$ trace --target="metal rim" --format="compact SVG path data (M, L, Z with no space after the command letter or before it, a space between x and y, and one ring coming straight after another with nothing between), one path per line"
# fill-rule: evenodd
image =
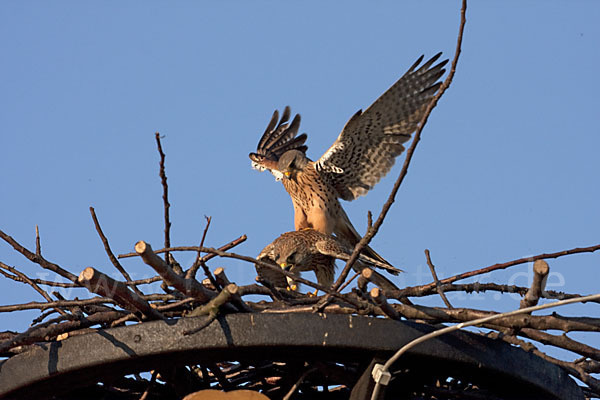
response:
M101 378L148 370L155 366L170 364L190 364L207 360L240 360L260 357L285 360L294 358L337 357L369 360L375 354L390 354L413 339L433 330L432 326L410 322L350 315L289 314L231 314L219 318L200 331L188 336L182 334L205 323L205 317L187 318L169 321L156 321L98 331L46 344L0 363L0 397L15 398L24 393L30 398L96 382ZM559 399L584 398L579 387L562 369L536 356L502 342L466 332L455 332L431 340L412 349L404 362L420 358L432 360L438 365L445 363L458 363L466 369L493 376L495 380L516 382L533 387L540 392Z

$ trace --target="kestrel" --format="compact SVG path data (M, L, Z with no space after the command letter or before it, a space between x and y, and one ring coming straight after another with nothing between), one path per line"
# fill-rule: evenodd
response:
M389 172L397 156L403 152L405 143L416 129L429 102L441 85L439 78L446 72L443 68L448 60L434 64L442 54L439 53L420 66L423 56L418 59L400 79L363 112L359 110L346 124L332 146L315 162L306 157L306 134L297 136L301 117L297 114L289 124L290 108L286 107L280 120L278 110L274 112L272 118L258 144L256 153L249 154L253 167L262 171L267 169L282 183L292 199L295 214L294 223L296 230L311 228L326 235L335 234L338 239L351 246L355 245L361 237L353 226L338 199L351 201L366 193L384 176ZM386 261L368 246L364 253L380 261Z
M353 250L339 242L332 236L324 234L312 229L304 229L296 231L284 233L263 249L257 258L262 261L273 262L281 268L297 275L301 272L313 270L320 285L330 287L334 281L335 259L348 260ZM268 280L277 287L295 286L293 279L289 278L284 275L257 265L257 273ZM353 266L357 272L368 266L376 266L397 272L401 271L361 253ZM391 282L378 273L375 281L386 288L395 287Z

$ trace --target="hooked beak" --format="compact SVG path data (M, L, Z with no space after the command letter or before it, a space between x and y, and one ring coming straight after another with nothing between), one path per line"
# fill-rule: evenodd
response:
M283 174L285 177L289 179L291 175L291 172L289 171L285 171Z
M289 271L291 268L293 266L285 262L281 262L283 263L280 263L280 267L285 271L289 272Z

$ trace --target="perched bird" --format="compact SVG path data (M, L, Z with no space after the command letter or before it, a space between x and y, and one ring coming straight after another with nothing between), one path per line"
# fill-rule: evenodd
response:
M311 161L306 155L306 134L297 135L301 116L297 114L289 124L290 108L286 107L280 120L278 110L274 112L272 118L258 144L256 152L249 155L253 167L262 171L269 170L277 180L281 180L292 199L295 214L294 223L296 230L311 228L326 235L335 234L338 239L352 247L361 239L339 202L340 198L349 201L367 193L392 167L396 158L404 149L403 143L409 140L421 119L428 104L441 85L439 78L446 72L443 68L448 60L433 64L441 57L439 53L420 66L423 56L418 59L400 79L363 112L359 110L346 124L332 146L316 161ZM367 245L365 254L382 262L387 262Z
M335 259L348 260L353 250L337 241L333 236L324 234L312 229L305 229L297 231L284 233L263 249L257 258L262 261L274 263L283 269L297 275L304 271L314 271L319 284L326 287L330 287L334 281ZM295 283L293 279L275 271L256 265L258 276L265 278L277 287L284 287L288 286L295 290ZM401 271L389 265L360 253L358 260L352 265L357 272L368 266L377 266L395 272ZM378 273L375 282L385 288L396 288L392 283Z

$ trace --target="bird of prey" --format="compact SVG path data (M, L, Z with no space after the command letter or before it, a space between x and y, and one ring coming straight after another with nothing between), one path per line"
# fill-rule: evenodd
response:
M261 171L268 170L282 183L292 199L295 214L294 223L296 230L311 228L326 235L335 234L338 239L351 247L361 239L338 200L351 201L366 193L384 176L389 172L396 158L404 149L403 143L409 140L419 123L428 104L441 85L439 78L446 72L443 68L448 60L434 64L441 57L439 53L423 64L423 55L418 59L400 79L363 112L360 110L350 118L333 144L317 161L311 161L306 155L306 134L297 135L300 124L300 115L296 115L289 124L291 113L290 108L286 107L280 120L277 109L258 144L256 152L249 155L253 167ZM367 245L365 254L380 261L386 261Z
M304 271L314 271L319 284L329 288L333 283L336 259L349 260L353 248L349 248L338 241L333 236L324 234L312 229L304 229L285 233L280 236L262 250L257 259L263 261L276 264L283 269L297 275ZM257 272L259 276L268 280L276 287L288 287L295 288L294 280L272 270L256 265ZM360 271L364 268L370 266L377 266L395 272L402 271L363 254L360 254L358 259L353 266L356 271ZM373 281L384 288L396 288L391 282L379 274L375 273L377 275Z

